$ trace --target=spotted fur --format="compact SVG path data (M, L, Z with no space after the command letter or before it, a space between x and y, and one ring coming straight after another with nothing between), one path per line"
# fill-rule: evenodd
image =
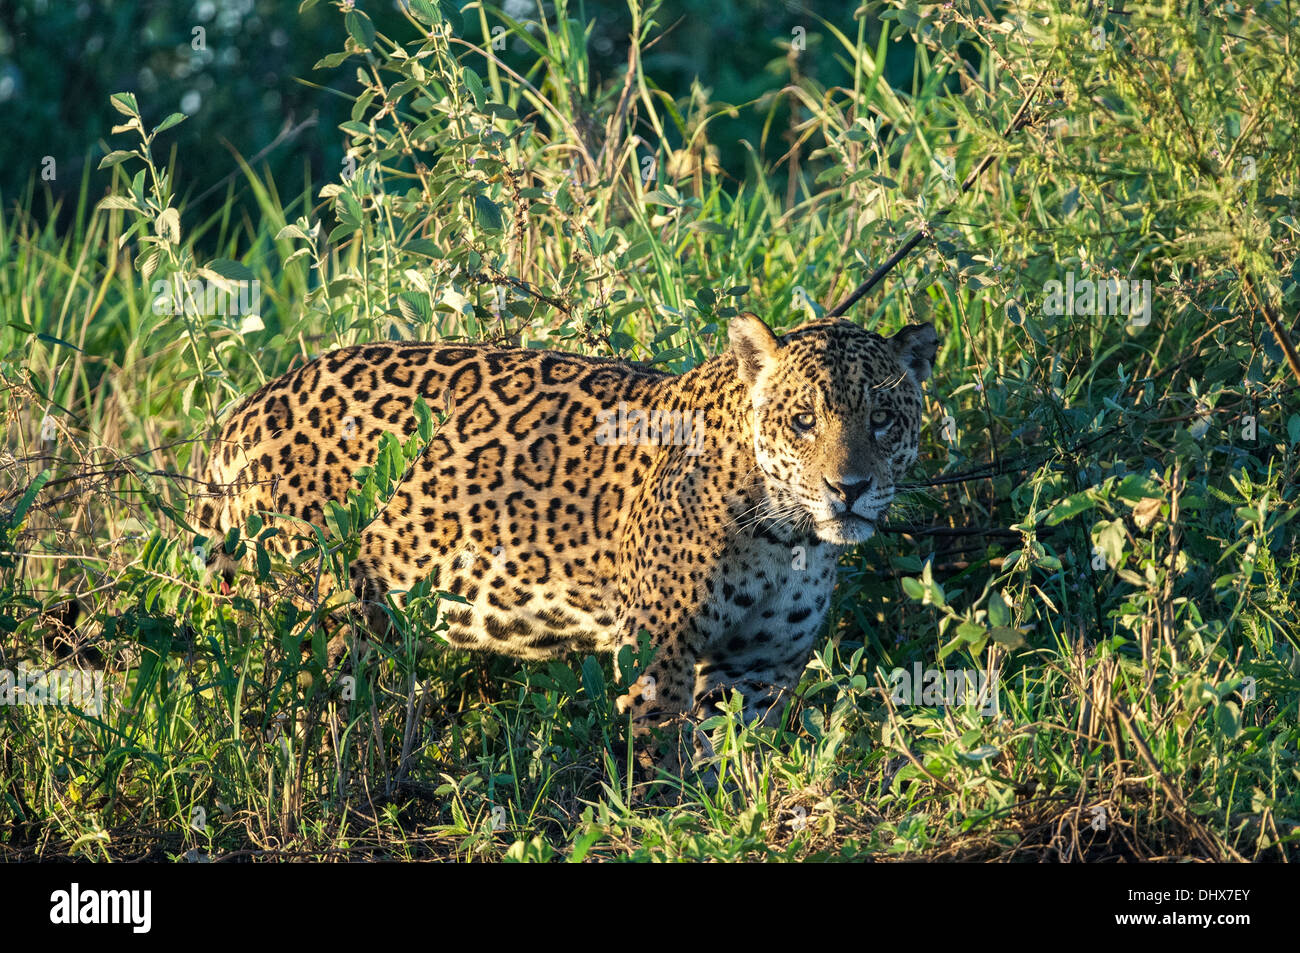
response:
M565 352L389 342L338 349L269 383L232 412L212 453L207 476L213 495L198 511L199 522L214 539L259 511L321 524L324 502L345 497L355 469L371 461L383 431L404 437L414 432L413 403L418 394L450 413L394 499L362 534L360 553L351 566L353 588L365 603L396 597L436 569L439 588L466 600L441 604L450 643L537 660L568 652L613 651L648 632L656 654L621 704L641 725L676 716L708 714L725 692L742 691L748 717L773 714L800 677L827 614L840 552L872 536L894 494L895 483L916 459L922 408L921 384L929 375L938 340L931 325L913 325L886 339L844 321L815 321L778 338L752 314L731 322L729 351L680 376ZM308 543L287 523L282 550L298 552Z

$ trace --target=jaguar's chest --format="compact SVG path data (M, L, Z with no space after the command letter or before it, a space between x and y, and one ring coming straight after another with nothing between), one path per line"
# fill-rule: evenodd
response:
M694 625L702 641L698 649L707 651L739 636L749 638L764 632L779 633L819 626L824 618L834 586L838 549L813 539L789 544L759 537L742 537L734 542L719 563L710 584L710 593Z

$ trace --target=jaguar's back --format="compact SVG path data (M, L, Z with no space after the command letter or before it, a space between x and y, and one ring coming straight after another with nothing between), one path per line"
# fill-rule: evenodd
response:
M418 394L434 409L448 405L451 414L392 501L363 535L363 550L352 567L354 589L369 601L407 588L436 569L439 588L464 597L469 605L446 605L450 639L461 645L539 658L564 650L608 648L614 637L615 557L629 492L642 483L658 448L603 440L609 420L604 407L653 405L672 398L672 376L616 362L540 350L394 343L350 347L329 353L266 385L232 412L212 450L207 476L215 495L199 509L199 521L214 537L244 523L252 512L283 514L281 549L293 554L310 544L304 523L323 524L325 500L342 499L355 482L351 474L374 459L382 432L406 437L415 431L414 401Z

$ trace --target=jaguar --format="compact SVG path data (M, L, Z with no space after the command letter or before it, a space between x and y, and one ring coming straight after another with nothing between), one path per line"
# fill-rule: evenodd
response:
M886 338L843 319L816 320L779 335L751 312L730 320L727 350L684 373L560 351L451 343L374 343L334 349L266 384L232 411L209 455L198 524L215 541L256 514L287 527L323 523L327 501L345 499L357 469L374 459L384 432L404 439L416 432L416 398L446 408L446 415L388 504L362 532L348 580L374 631L385 627L384 600L399 603L414 584L434 573L438 590L459 597L440 603L445 639L454 646L540 660L571 652L616 652L649 636L650 660L617 704L640 735L668 719L700 719L738 690L747 720L776 721L796 686L826 622L840 554L876 533L902 479L917 458L923 408L922 383L929 377L939 341L932 324L913 324ZM270 540L288 557L313 544L309 534L286 530ZM233 557L218 544L212 557L229 575ZM315 599L329 596L330 581L323 577Z

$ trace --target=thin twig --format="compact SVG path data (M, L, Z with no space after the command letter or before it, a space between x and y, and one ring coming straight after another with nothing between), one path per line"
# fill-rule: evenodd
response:
M1300 381L1300 358L1293 343L1292 343L1279 315L1264 295L1259 292L1251 276L1247 273L1243 283L1247 292L1256 302L1285 357L1286 361L1297 381Z

